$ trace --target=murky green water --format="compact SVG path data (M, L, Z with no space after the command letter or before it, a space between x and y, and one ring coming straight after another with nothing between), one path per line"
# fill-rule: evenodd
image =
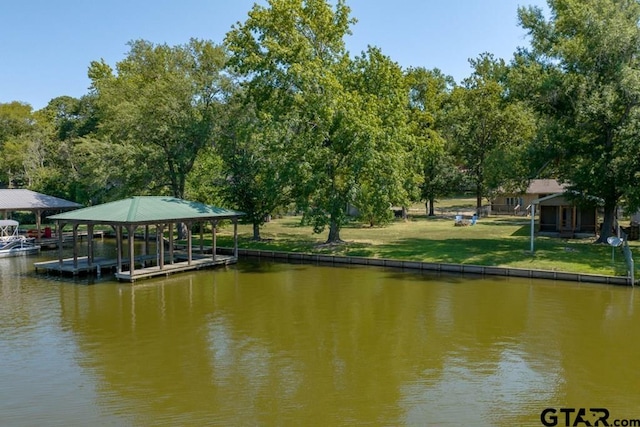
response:
M353 268L279 264L242 260L238 266L142 281L133 286L105 280L91 284L33 274L32 262L56 257L46 251L43 257L0 259L0 426L123 426L294 425L541 426L540 413L545 407L606 407L613 418L640 418L640 299L633 289L562 282L427 275L364 267Z

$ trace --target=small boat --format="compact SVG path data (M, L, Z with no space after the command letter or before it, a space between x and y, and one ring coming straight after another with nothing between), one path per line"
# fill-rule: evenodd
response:
M35 238L29 238L19 234L19 222L12 220L0 220L0 258L7 257L35 254L39 252L41 247L35 243Z

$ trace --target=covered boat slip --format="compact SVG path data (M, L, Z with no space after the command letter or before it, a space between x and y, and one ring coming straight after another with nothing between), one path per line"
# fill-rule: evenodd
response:
M77 274L84 273L100 274L104 269L115 269L115 277L120 280L133 282L139 279L237 262L237 220L244 213L170 197L140 196L52 216L60 231L70 224L73 228L73 257L64 259L61 245L59 245L58 260L38 263L34 264L37 271L42 270L53 272ZM116 259L94 258L93 237L93 227L98 224L111 226L116 234ZM234 250L231 256L217 254L216 229L220 220L231 220L234 225ZM202 231L199 253L193 253L192 225L199 223L201 231L208 221L211 225L211 244L210 253L206 253L202 244ZM176 232L174 224L186 224L186 251L176 251ZM86 256L79 257L78 228L81 224L86 226L88 234ZM144 227L144 240L140 254L136 254L135 236L138 227ZM155 232L155 254L150 254L151 227ZM165 230L169 236L165 238Z
M44 213L53 211L58 212L73 209L77 209L83 207L80 204L56 197L40 193L25 189L0 189L0 209L1 219L8 220L10 215L14 212L33 212L35 219L35 228L33 236L38 244L43 245L51 244L51 240L42 229L41 221L41 217Z

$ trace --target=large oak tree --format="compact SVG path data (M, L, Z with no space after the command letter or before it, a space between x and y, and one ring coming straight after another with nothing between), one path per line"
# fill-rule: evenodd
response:
M479 215L482 205L483 198L491 194L491 190L500 186L513 175L509 172L510 163L503 161L505 155L515 151L532 140L535 134L536 122L531 110L522 102L511 99L506 85L508 69L503 60L494 58L492 54L483 54L474 60L469 60L474 69L471 76L463 81L462 85L454 89L451 98L451 107L447 114L447 120L450 124L449 134L455 145L455 149L475 187L476 193L476 207Z
M598 242L604 242L611 235L617 206L624 202L628 208L637 209L640 205L640 192L638 184L640 177L640 30L640 3L636 0L549 0L550 18L546 19L540 7L519 8L520 23L532 37L531 49L521 51L515 62L527 78L521 80L529 84L529 96L532 103L548 119L547 138L550 143L542 148L552 157L562 180L570 184L570 189L586 197L602 199L604 206L604 223Z
M165 44L157 45L141 40L130 42L130 50L125 59L117 63L115 72L103 61L93 61L89 70L93 90L102 113L101 132L100 138L120 146L121 157L119 165L113 165L121 170L125 193L130 194L138 192L148 193L169 192L173 197L184 198L187 176L191 171L198 155L207 144L212 144L217 127L224 112L224 102L230 89L230 80L225 72L226 56L223 48L208 41L192 39L188 44L172 47Z
M396 198L403 199L403 190L397 179L403 177L402 124L407 122L402 116L406 103L402 98L402 88L392 86L402 82L400 68L372 47L359 58L351 59L345 48L344 37L350 33L350 25L354 22L349 16L350 11L343 0L331 4L325 0L269 0L267 6L254 5L246 22L237 24L227 35L226 42L232 55L229 63L246 79L245 89L256 103L257 110L294 135L285 148L294 166L291 170L294 195L308 222L312 223L317 233L329 226L328 243L340 242L340 229L348 219L346 208L348 204L363 200L374 201L386 211Z

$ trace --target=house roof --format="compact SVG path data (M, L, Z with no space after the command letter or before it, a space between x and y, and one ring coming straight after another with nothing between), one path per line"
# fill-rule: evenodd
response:
M0 211L26 211L49 210L59 210L74 209L82 207L80 204L52 196L35 192L30 190L22 189L0 189Z
M557 198L563 196L563 194L561 193L555 193L544 197L536 199L531 202L531 204L540 204L549 200Z
M566 184L560 184L557 180L553 179L531 179L526 191L527 194L544 194L563 193L566 189Z
M573 191L563 193L558 193L550 194L546 196L536 199L531 202L533 204L543 204L548 201L558 198L564 198L568 195L573 195L575 196L581 194ZM601 206L604 204L604 200L598 197L590 196L583 196L583 199L588 201L592 204ZM570 200L569 203L574 204Z
M75 223L128 224L152 224L192 220L224 219L235 218L245 214L241 212L212 206L201 203L171 197L159 196L137 196L130 198L49 216L50 219Z

